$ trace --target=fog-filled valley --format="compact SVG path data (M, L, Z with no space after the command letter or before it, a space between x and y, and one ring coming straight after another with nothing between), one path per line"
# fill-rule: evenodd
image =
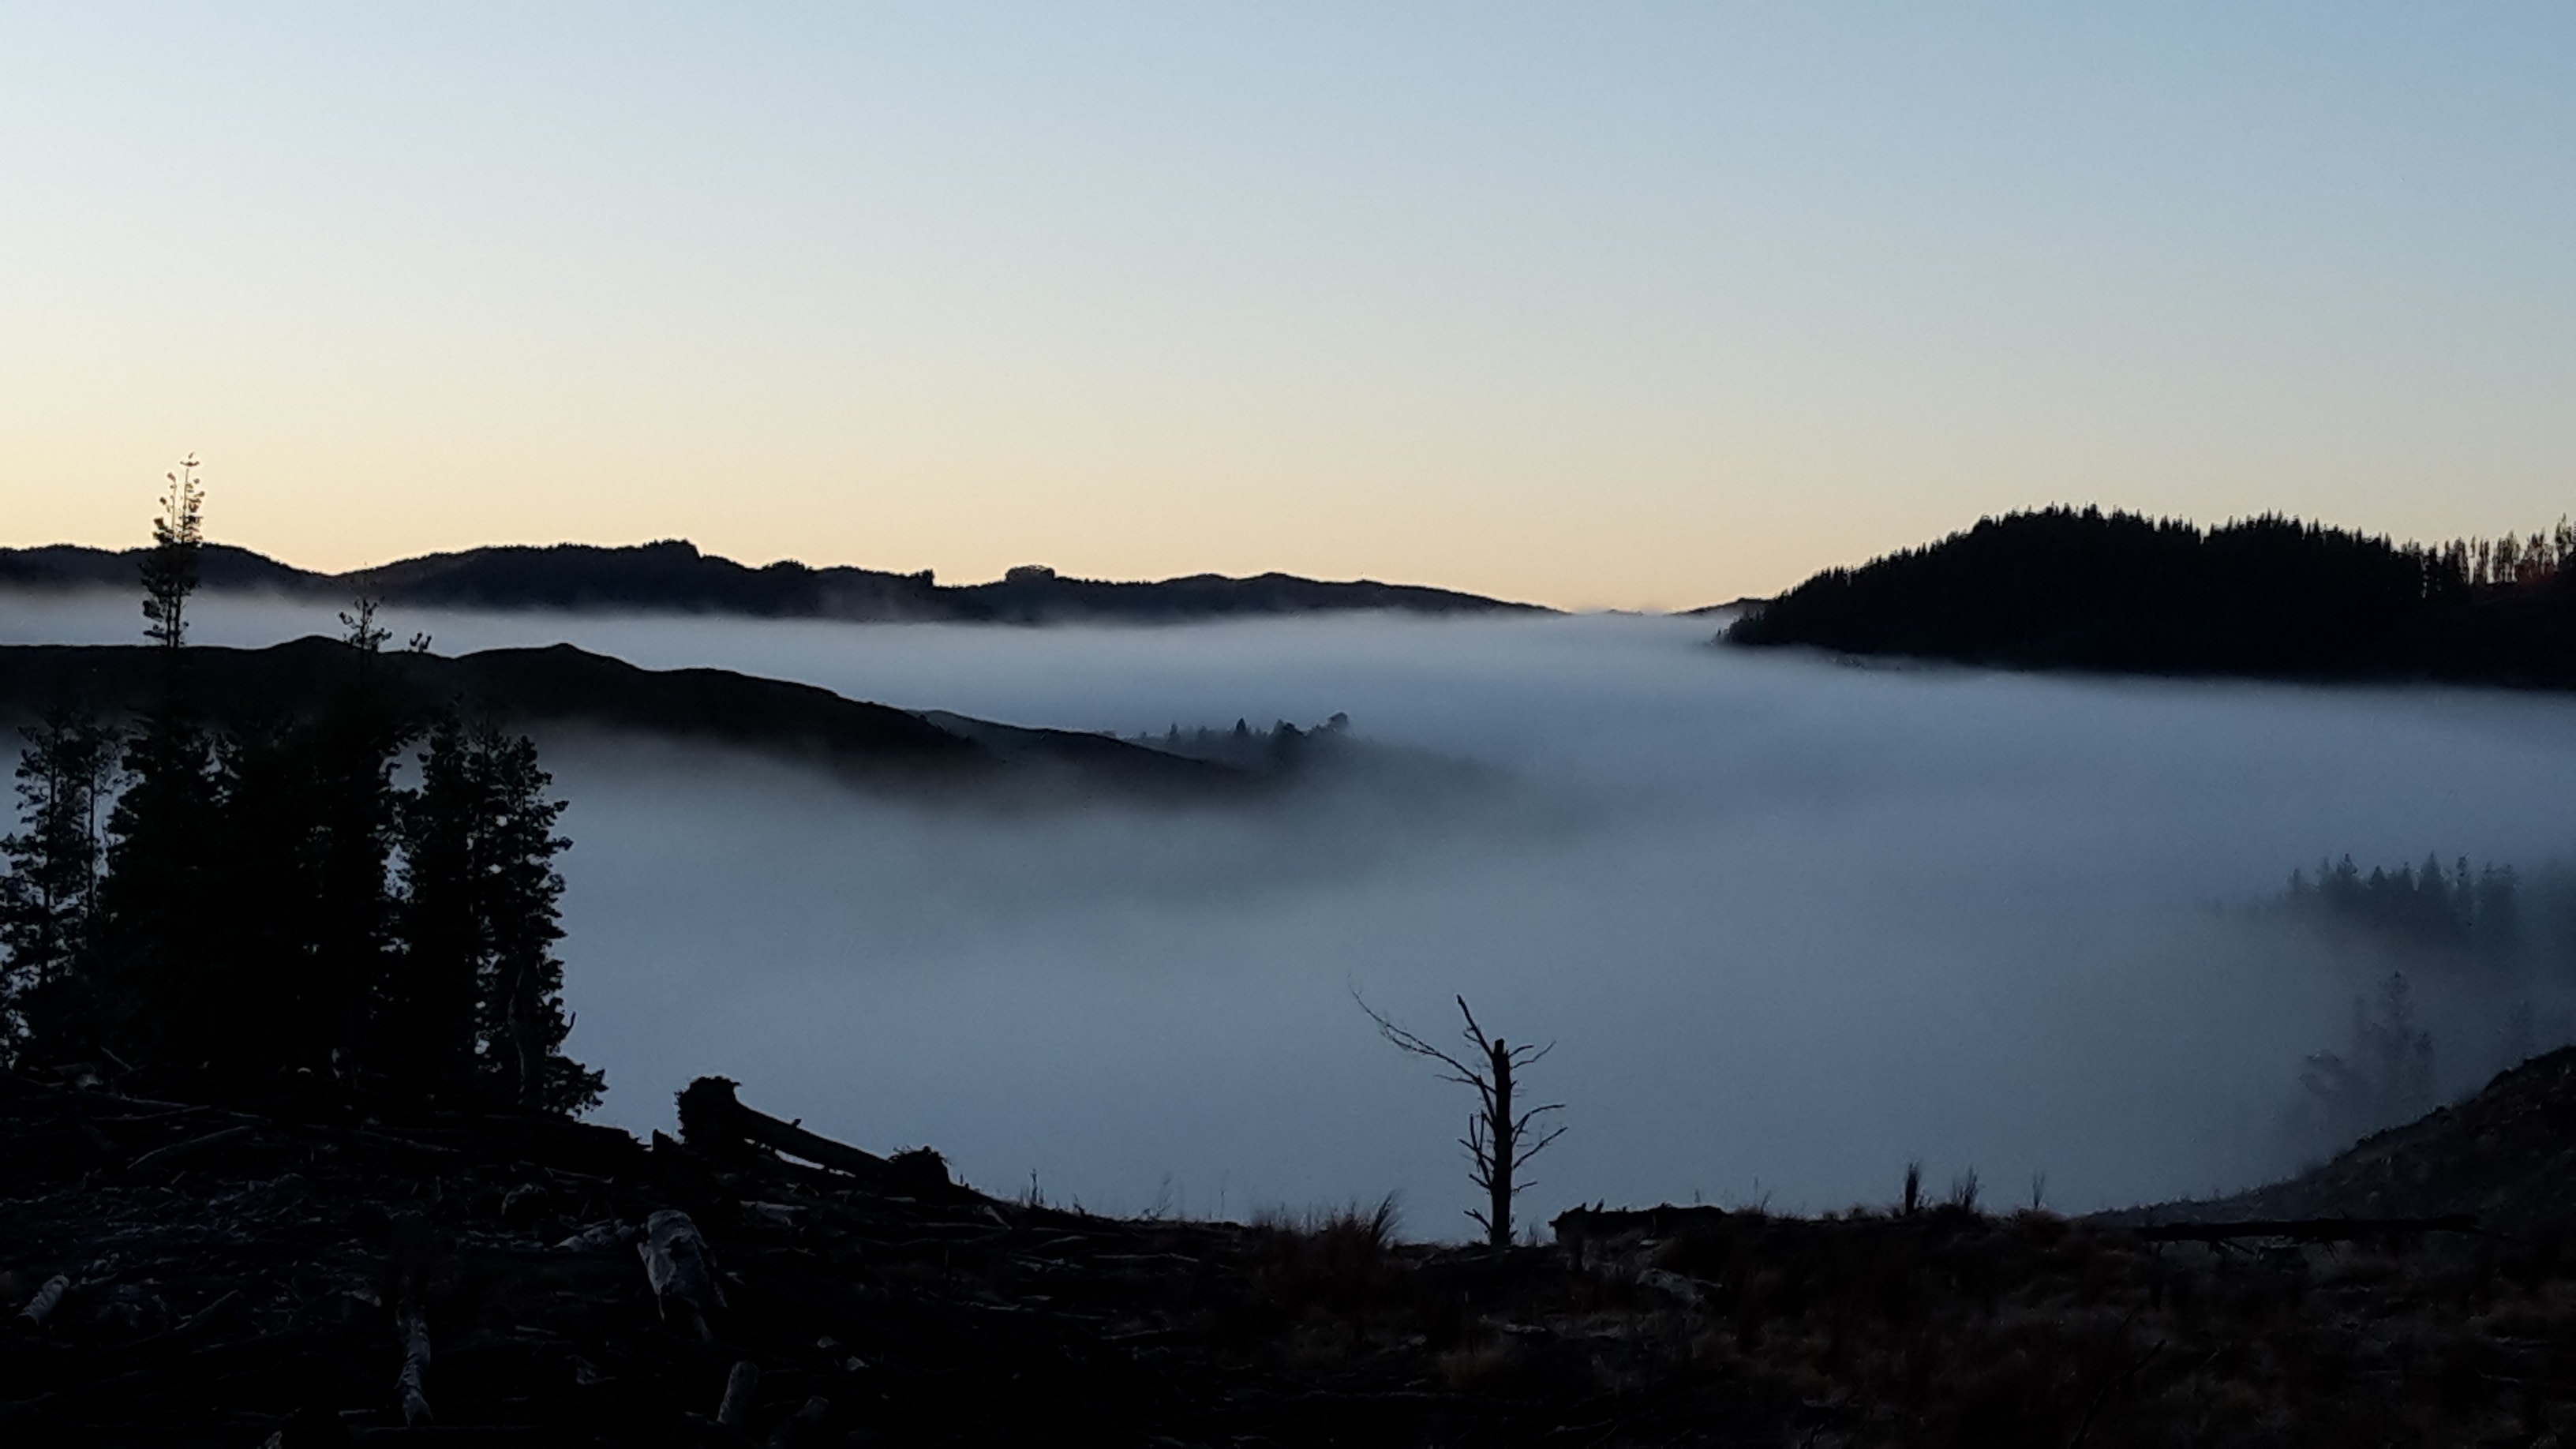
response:
M2247 1185L2331 1148L2300 1074L2309 1054L2352 1045L2353 1003L2405 968L2441 1094L2473 1089L2524 1034L2563 1037L2564 1002L2524 959L2470 963L2282 901L2290 873L2349 853L2361 868L2459 857L2540 872L2574 840L2560 806L2576 784L2576 703L2551 695L2112 680L1889 668L1711 646L1711 620L1622 617L1441 621L1357 617L1147 628L854 625L684 618L399 613L386 622L444 652L565 640L651 668L717 665L915 709L1121 735L1350 716L1354 758L1253 803L945 802L858 793L777 761L649 739L546 738L573 848L563 859L573 1053L609 1074L604 1121L667 1125L673 1091L701 1072L739 1078L746 1100L874 1149L936 1144L970 1183L1105 1210L1223 1214L1400 1193L1415 1234L1462 1236L1464 1095L1378 1039L1351 992L1422 1034L1446 1038L1462 992L1496 1033L1559 1045L1529 1078L1570 1130L1536 1165L1525 1221L1579 1200L1754 1202L1812 1211L1889 1198L1910 1159L1938 1186L1971 1169L2004 1201L2044 1172L2049 1206L2079 1210ZM128 598L33 597L0 606L0 643L129 642L137 624ZM330 610L212 594L193 604L192 643L258 645L335 629Z

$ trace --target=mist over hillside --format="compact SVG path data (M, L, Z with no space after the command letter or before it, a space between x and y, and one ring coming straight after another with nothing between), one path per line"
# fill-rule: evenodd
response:
M564 643L537 648L495 648L449 658L422 647L359 656L345 640L309 635L261 649L197 644L177 657L185 696L195 714L220 731L257 730L282 718L325 714L360 674L380 707L414 727L449 715L555 738L567 731L629 735L751 752L799 763L854 787L1026 796L1050 791L1180 798L1256 788L1290 764L1284 757L1230 762L1084 733L1005 726L939 711L910 712L841 696L814 686L705 667L650 671ZM0 643L0 718L34 724L72 711L118 727L143 718L169 686L171 660L149 645ZM1284 746L1300 736L1282 725L1272 738Z
M1536 1076L1573 1130L1538 1166L1533 1218L1573 1200L1753 1200L1817 1209L1890 1196L1903 1163L1920 1156L1937 1182L1972 1165L2001 1193L2044 1171L2054 1206L2099 1207L2248 1184L2294 1163L2279 1129L2308 1055L2345 1044L2352 1005L2389 967L2260 906L2323 855L2544 862L2567 847L2562 801L2576 784L2576 709L2548 697L1846 669L1798 656L1712 649L1690 619L1286 620L1156 630L975 628L393 611L449 651L570 640L651 668L721 665L912 709L1122 736L1349 716L1351 733L1382 751L1456 766L1361 773L1254 804L958 810L867 799L778 762L620 735L548 745L566 815L572 1049L609 1073L609 1121L667 1123L670 1091L699 1072L725 1072L829 1132L882 1146L935 1142L971 1181L1109 1208L1213 1210L1404 1192L1416 1232L1455 1232L1466 1193L1452 1143L1466 1104L1373 1036L1348 989L1421 1030L1441 1031L1460 991L1495 1031L1561 1045ZM2483 1075L2511 998L2464 978L2425 981L2416 996L2449 1092ZM259 643L325 628L314 607L209 596L197 627L205 643ZM7 637L128 638L132 610L57 603L0 614Z

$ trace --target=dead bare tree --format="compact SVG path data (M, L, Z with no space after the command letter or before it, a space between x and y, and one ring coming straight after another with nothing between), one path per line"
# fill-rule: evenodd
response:
M1561 1102L1517 1110L1515 1100L1516 1073L1546 1056L1555 1045L1511 1047L1504 1039L1486 1037L1461 994L1455 998L1465 1022L1461 1035L1474 1049L1474 1065L1404 1029L1369 1005L1354 986L1352 997L1388 1041L1407 1053L1430 1059L1445 1068L1441 1079L1472 1087L1480 1100L1466 1136L1458 1140L1471 1157L1471 1181L1489 1196L1486 1210L1469 1209L1467 1215L1485 1229L1490 1246L1506 1248L1512 1239L1512 1202L1528 1184L1519 1180L1520 1169L1566 1130L1560 1125L1532 1139L1533 1124L1543 1115L1563 1110Z

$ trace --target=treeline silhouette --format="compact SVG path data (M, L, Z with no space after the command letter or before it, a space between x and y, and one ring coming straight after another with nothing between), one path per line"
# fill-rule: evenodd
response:
M1295 770L1323 753L1344 745L1349 737L1349 716L1338 712L1323 723L1304 729L1282 719L1264 731L1255 731L1240 717L1230 730L1201 726L1185 731L1175 722L1162 734L1136 735L1135 742L1172 754L1258 772Z
M336 1101L388 1108L581 1110L599 1100L603 1077L567 1057L558 927L560 812L531 740L405 707L378 675L385 633L370 601L345 616L347 667L337 687L311 709L213 731L192 700L185 616L202 540L200 491L188 464L172 480L144 568L146 631L164 664L156 698L129 729L65 708L27 729L16 773L21 830L0 840L0 949L0 1059L13 1070L148 1084L155 1093L208 1099ZM417 783L396 783L407 750Z
M2425 546L2269 515L2212 528L2096 508L2058 507L1991 518L1933 544L1817 574L1778 598L1750 608L1723 636L1741 646L1806 645L1855 654L1895 654L2010 667L2327 678L2410 677L2561 687L2576 685L2576 530L2563 520L2550 532Z
M2286 900L2294 908L2318 918L2421 947L2444 948L2487 963L2510 964L2524 956L2525 938L2519 873L2510 865L2487 864L2474 871L2465 856L2446 869L2437 856L2429 853L2420 866L2373 867L2365 876L2348 855L2332 863L2321 861L2313 878L2304 870L2293 871ZM2546 953L2549 968L2576 973L2576 939L2557 931L2532 944L2557 947ZM2568 884L2552 876L2543 877L2552 897L2566 893ZM2562 910L2574 903L2552 899L2549 903Z

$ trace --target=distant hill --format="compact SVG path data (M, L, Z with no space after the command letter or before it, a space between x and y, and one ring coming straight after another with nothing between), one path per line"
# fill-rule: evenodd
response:
M897 785L1052 782L1131 793L1191 796L1250 790L1259 784L1249 772L1094 735L1012 728L943 714L932 717L838 695L818 687L712 669L649 670L565 644L543 648L497 649L455 657L405 652L379 654L367 662L403 706L422 711L445 707L544 736L568 727L715 743L817 766L857 783ZM212 722L229 726L307 710L350 682L357 662L346 644L316 636L257 650L191 646L183 655L191 697ZM59 706L76 706L110 718L138 710L160 690L162 661L151 646L0 646L0 717L29 718Z
M1787 593L1749 608L1721 637L1742 646L1802 645L1858 655L1899 655L2001 667L2319 679L2417 679L2559 688L2576 687L2576 538L2563 523L2555 535L2425 547L2274 516L2211 528L2096 509L2055 508L1991 519L1927 546L1816 574Z
M345 601L365 591L391 604L483 610L650 611L863 621L1053 622L1086 620L1171 621L1316 612L1380 610L1432 614L1545 612L1534 606L1441 589L1370 581L1326 582L1273 573L1243 579L1207 574L1149 582L1111 582L1064 577L1041 565L1015 568L999 581L959 586L939 585L931 575L781 562L756 568L704 553L683 540L631 546L503 546L421 556L362 571L332 574L301 570L236 546L207 546L201 563L205 587ZM135 587L141 551L58 546L0 550L0 588Z

